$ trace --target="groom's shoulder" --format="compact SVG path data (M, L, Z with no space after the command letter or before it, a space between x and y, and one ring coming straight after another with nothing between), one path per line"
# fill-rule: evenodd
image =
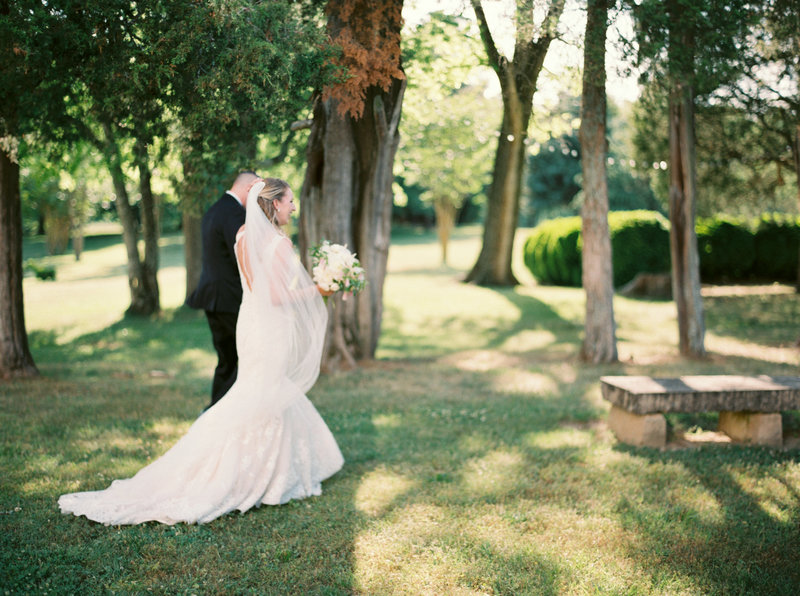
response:
M241 205L235 198L228 194L223 194L217 201L210 206L205 215L213 216L228 213L236 213L240 212L244 213L244 209Z

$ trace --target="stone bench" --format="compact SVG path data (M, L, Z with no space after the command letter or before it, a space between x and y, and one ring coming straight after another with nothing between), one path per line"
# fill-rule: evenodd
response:
M601 387L603 398L612 404L608 422L611 429L620 441L638 446L664 447L666 443L666 423L664 412L719 412L718 430L725 433L733 440L781 448L783 443L781 411L800 410L800 377L772 376L705 375L670 378L655 378L644 376L601 376Z

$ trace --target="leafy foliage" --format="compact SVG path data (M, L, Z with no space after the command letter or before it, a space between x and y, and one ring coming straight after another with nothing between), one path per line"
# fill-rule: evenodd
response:
M659 212L639 211L609 212L609 229L612 247L614 285L619 286L628 282L639 272L663 272L669 269L669 241L668 222ZM524 262L539 283L579 287L581 283L582 265L581 248L581 217L574 216L549 220L540 224L534 229L524 245Z
M480 44L465 31L467 24L463 19L439 13L435 13L408 38L406 56L409 80L404 100L401 143L398 153L404 184L423 188L423 199L430 201L447 201L458 209L468 197L478 195L488 183L497 124L500 118L499 102L485 97L485 87L478 82Z
M696 225L701 277L704 282L716 282L728 279L735 279L739 280L745 278L751 269L755 259L755 245L753 232L743 223L724 217L698 219Z
M325 99L331 98L338 101L337 109L342 116L348 114L358 119L364 112L367 89L374 85L387 92L394 80L401 80L405 78L401 65L401 49L402 1L395 0L377 3L370 0L333 0L327 3L326 9L331 25L331 42L340 50L340 54L332 59L332 63L340 69L340 80L326 86L323 95Z
M766 214L756 221L754 237L755 258L753 264L753 277L767 280L797 282L798 258L800 246L800 218Z

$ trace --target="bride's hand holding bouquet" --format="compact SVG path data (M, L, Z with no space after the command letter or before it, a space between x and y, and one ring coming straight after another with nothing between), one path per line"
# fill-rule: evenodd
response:
M355 254L349 251L346 246L325 241L311 248L310 253L312 260L312 278L319 288L322 295L327 297L338 291L344 292L343 300L347 299L348 295L360 292L366 285L365 272Z

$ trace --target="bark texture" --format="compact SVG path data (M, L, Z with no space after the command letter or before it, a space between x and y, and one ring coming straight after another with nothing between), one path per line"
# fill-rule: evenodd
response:
M115 203L117 211L123 230L123 241L126 248L129 286L131 297L131 304L125 313L136 315L150 315L160 311L158 286L155 272L147 272L148 263L152 264L153 256L145 256L145 264L141 259L138 246L139 233L138 226L125 183L126 179L123 171L121 158L112 126L104 122L103 151L112 180L116 196ZM142 196L142 210L152 209L152 201L148 204L144 196ZM153 248L152 237L150 243L146 242L146 250ZM147 216L151 221L155 221L155 215ZM157 255L155 261L157 270ZM157 249L157 235L155 244Z
M679 335L679 350L682 355L690 357L705 357L704 338L705 333L697 241L695 229L696 185L693 95L691 85L676 80L671 90L669 104L670 187L669 192L669 214L671 225L670 237L673 295L676 303Z
M22 224L19 180L19 166L4 149L0 149L0 378L4 379L35 376L39 374L29 349L24 317L22 251Z
M584 337L581 352L581 359L596 363L617 361L618 357L616 344L613 299L612 255L608 221L608 196L606 163L607 155L606 130L605 45L608 11L608 0L589 0L586 25L580 135L584 193L585 197L582 209L582 282L586 297L586 308Z
M339 293L329 300L329 325L322 363L323 371L354 367L357 361L374 357L380 333L383 308L382 300L391 231L393 164L399 141L398 127L406 81L400 62L400 33L402 26L402 0L380 3L363 0L333 0L326 6L329 37L343 50L338 62L351 76L339 84L326 88L316 102L307 148L307 169L300 197L299 244L306 266L310 267L308 249L324 239L346 245L356 253L366 273L367 288L355 297L345 300Z
M369 88L363 115L359 118L340 114L335 99L318 100L307 148L307 168L300 199L299 244L306 266L310 267L308 249L324 239L346 245L356 253L365 271L368 282L365 291L346 301L338 295L329 301L330 317L326 348L323 357L323 370L354 367L357 360L374 358L380 332L383 306L382 299L390 240L391 224L393 161L399 142L398 127L405 81L396 80L387 93L376 87Z
M553 0L549 2L547 15L536 37L536 28L529 20L533 10L532 2L519 2L517 12L517 35L513 62L500 54L492 37L480 0L471 0L478 20L482 40L491 66L497 74L500 81L503 105L503 116L494 165L492 181L489 191L482 247L475 264L465 280L482 285L509 286L518 283L512 271L512 254L519 213L519 197L524 166L528 127L532 111L532 100L543 63L550 44L556 35L556 28L565 4L564 0Z

